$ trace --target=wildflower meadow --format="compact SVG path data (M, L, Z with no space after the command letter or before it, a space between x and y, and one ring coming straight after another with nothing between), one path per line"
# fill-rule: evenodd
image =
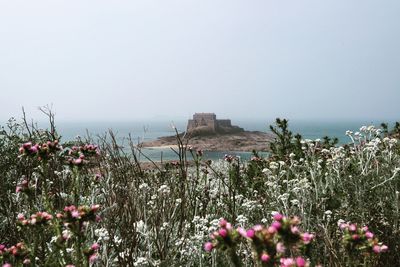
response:
M65 143L57 130L53 114L49 113L50 129L40 129L34 124L12 119L0 130L0 266L268 266L297 267L310 266L400 266L400 145L399 140L400 126L398 122L392 130L384 123L380 127L362 126L358 132L346 132L348 144L338 145L337 140L328 137L315 140L307 140L289 130L288 121L279 119L271 128L276 137L268 157L262 157L255 151L251 160L244 161L232 154L216 161L204 160L202 151L191 147L177 135L177 161L164 163L145 168L138 159L142 152L140 147L129 138L119 141L111 131L103 136L80 138Z

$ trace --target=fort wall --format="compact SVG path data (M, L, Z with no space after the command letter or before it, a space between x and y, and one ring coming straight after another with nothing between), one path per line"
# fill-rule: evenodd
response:
M213 134L224 133L224 134L228 133L232 133L243 132L244 130L237 126L232 126L231 120L227 119L219 120L215 117L217 116L213 113L196 113L193 115L193 119L188 120L187 132L193 135L202 135Z

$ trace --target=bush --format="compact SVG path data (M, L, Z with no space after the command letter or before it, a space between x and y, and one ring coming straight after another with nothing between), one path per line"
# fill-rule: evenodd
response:
M17 265L64 266L69 265L148 266L223 266L232 263L246 266L276 264L287 266L307 264L329 266L359 266L392 266L399 262L399 192L400 148L396 130L384 133L373 127L362 127L358 133L348 132L349 144L338 147L336 139L305 140L289 131L286 119L277 121L277 127L272 127L277 136L276 142L271 145L271 156L262 159L256 152L250 162L244 162L233 155L226 155L224 159L212 162L204 159L202 151L194 151L177 136L179 161L153 165L146 169L137 159L142 152L129 138L119 143L112 132L99 137L95 143L90 137L65 143L55 129L54 116L50 113L50 130L45 130L12 120L2 129L0 139L0 247L0 263ZM270 226L277 222L284 226L272 234ZM278 242L286 248L281 254L277 253ZM286 214L294 217L272 218L277 214ZM305 244L304 236L312 237L312 242ZM255 232L251 237L246 229ZM209 233L214 233L209 244Z

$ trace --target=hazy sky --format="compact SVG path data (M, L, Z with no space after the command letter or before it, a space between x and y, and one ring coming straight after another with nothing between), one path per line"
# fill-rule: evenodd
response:
M313 118L366 119L397 119L400 112L400 0L240 0L107 0L47 0L0 0L0 119L21 116L21 106L25 107L30 117L40 118L37 107L52 103L59 120L125 120L167 118L188 118L193 112L216 112L219 117L242 118L271 118L279 116L297 119Z

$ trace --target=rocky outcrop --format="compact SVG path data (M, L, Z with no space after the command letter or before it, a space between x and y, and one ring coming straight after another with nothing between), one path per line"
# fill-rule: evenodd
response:
M188 121L187 130L185 133L181 133L179 136L184 142L196 149L200 149L208 151L250 151L254 150L259 151L268 151L270 142L273 138L273 134L256 131L246 131L242 128L231 125L231 120L217 120L215 113L196 113L191 120ZM141 144L142 147L159 147L161 148L177 146L177 136L167 136L165 137L161 137L156 140L147 142Z
M207 151L250 151L254 150L259 151L269 151L269 142L273 139L273 135L268 133L256 131L244 131L244 132L224 134L204 135L200 135L192 137L189 136L184 133L180 134L180 138L187 144L195 149L199 149ZM177 145L177 136L168 136L166 137L161 137L156 140L147 142L141 144L142 147L150 147L154 148L161 147L173 147Z

